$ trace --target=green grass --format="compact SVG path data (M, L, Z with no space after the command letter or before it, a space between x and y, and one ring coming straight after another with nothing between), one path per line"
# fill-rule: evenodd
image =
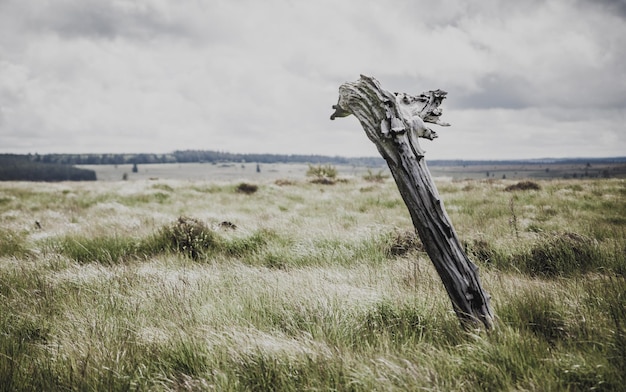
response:
M197 181L145 181L81 184L0 183L0 374L0 391L52 390L307 390L384 391L619 390L626 381L626 307L624 200L626 184L623 180L539 181L540 190L504 191L514 181L474 180L438 183L445 206L470 258L481 267L480 276L497 313L497 328L490 333L462 330L440 280L413 231L408 213L392 181L374 182L359 178L330 185L293 181L287 186L263 181L254 194L237 193L237 182L221 184Z
M20 258L26 257L29 253L28 244L25 233L21 233L10 230L6 230L0 229L0 257L5 257L10 256Z

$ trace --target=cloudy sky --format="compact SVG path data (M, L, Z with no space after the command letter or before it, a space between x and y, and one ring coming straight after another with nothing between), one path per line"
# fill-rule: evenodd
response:
M479 159L626 156L626 0L474 1L426 0L263 0L0 0L0 153L170 152L179 149L207 149L241 153L269 153L374 156L379 155L354 117L329 121L339 86L364 74L377 78L386 90L415 93L438 88L448 91L442 119L453 124L448 128L435 127L440 139L421 142L429 159Z

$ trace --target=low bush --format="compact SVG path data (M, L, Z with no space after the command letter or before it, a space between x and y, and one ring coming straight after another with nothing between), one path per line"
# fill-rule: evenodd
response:
M273 231L264 229L258 230L246 236L229 235L221 233L208 227L205 223L197 219L188 217L179 217L177 221L161 229L158 234L144 241L143 246L147 249L167 250L181 253L195 260L199 260L212 253L218 253L230 257L235 257L254 264L255 261L248 258L262 252L264 248L271 241L278 238ZM220 227L232 232L236 230L236 226L229 222L221 222Z
M179 217L177 221L170 225L162 228L158 236L162 241L164 247L170 250L177 251L193 259L198 259L217 245L218 241L217 234L206 225L198 219L187 217Z
M376 183L384 182L389 176L385 174L383 174L383 170L381 170L376 173L372 172L372 170L368 169L366 174L363 177L364 180L370 182L378 182Z
M336 182L336 178L338 173L336 168L329 164L327 165L319 165L315 166L310 164L306 174L307 177L314 177L311 181L313 183L328 185L332 185Z
M286 179L277 179L275 182L276 185L281 186L289 186L296 185L296 182L292 180Z
M310 164L306 174L309 177L317 177L336 178L338 173L336 168L332 165L328 164L329 165L319 165L315 166Z
M333 179L332 179L324 177L317 177L319 178L315 178L310 181L311 183L325 185L333 185L337 182Z
M258 186L253 184L244 183L240 183L236 188L236 193L251 194L257 192L258 188Z
M509 192L512 191L539 190L541 190L541 189L540 185L535 182L531 181L523 181L516 183L517 184L507 186L504 190Z

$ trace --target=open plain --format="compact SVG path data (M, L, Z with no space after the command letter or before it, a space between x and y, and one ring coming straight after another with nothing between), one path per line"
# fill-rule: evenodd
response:
M232 177L177 179L141 166L135 178L129 168L111 168L106 181L48 183L0 182L0 391L53 390L334 390L351 391L618 390L626 384L626 281L626 180L618 179L535 180L530 188L513 179L492 178L456 180L439 178L436 182L448 213L471 259L480 267L480 276L498 317L496 331L466 331L460 327L443 286L415 234L408 213L392 179L359 169L339 170L339 178L333 185L312 183L302 172L288 173L264 164L259 170L267 176L255 179L256 166L231 165ZM235 175L248 170L248 177Z

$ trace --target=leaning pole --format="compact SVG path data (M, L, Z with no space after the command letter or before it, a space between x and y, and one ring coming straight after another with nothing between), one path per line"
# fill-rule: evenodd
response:
M424 152L418 143L418 137L432 140L438 136L435 132L426 127L424 123L433 123L442 126L450 126L439 119L442 111L439 107L447 93L441 90L429 91L415 96L402 93L391 93L381 88L379 82L374 78L362 75L359 80L342 84L339 88L339 99L331 118L344 117L352 114L358 119L369 139L373 142L388 165L410 214L415 228L449 295L455 312L463 326L469 328L482 325L488 330L494 328L494 314L490 304L490 295L482 288L476 265L469 260L462 247L445 209L424 159Z

